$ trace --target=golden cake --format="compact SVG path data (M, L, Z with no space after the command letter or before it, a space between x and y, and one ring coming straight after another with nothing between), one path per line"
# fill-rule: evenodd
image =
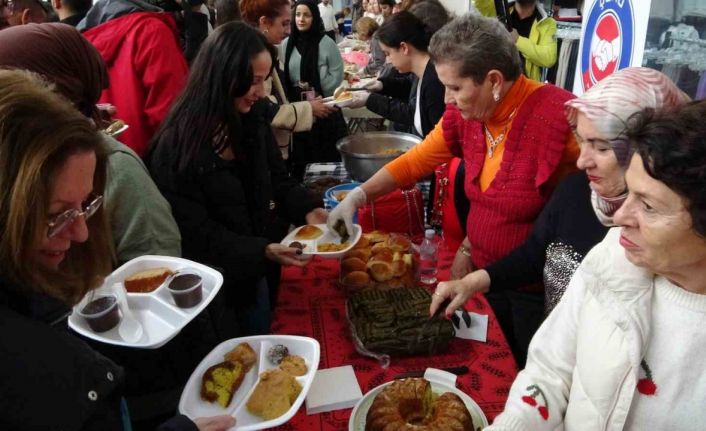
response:
M202 380L201 393L201 398L210 402L218 402L222 407L226 408L230 403L235 393L238 389L245 375L242 363L238 362L225 361L211 367L205 372Z
M397 380L387 386L376 396L367 413L365 431L474 431L474 426L470 413L459 396L450 392L445 393L437 398L433 394L430 383L422 378L412 378L401 380Z
M253 349L248 343L239 343L233 350L229 352L224 355L224 360L232 362L240 362L243 366L243 374L247 373L257 361L257 353Z
M288 355L283 358L279 366L282 370L288 373L293 376L301 376L306 374L308 370L303 357L296 355Z
M278 368L265 371L260 375L260 379L246 405L248 412L265 420L269 420L277 418L287 412L299 395L302 389L301 386L292 375Z
M124 280L124 285L127 292L134 293L146 293L154 291L156 289L173 273L170 269L162 267L158 267L137 272L131 275Z

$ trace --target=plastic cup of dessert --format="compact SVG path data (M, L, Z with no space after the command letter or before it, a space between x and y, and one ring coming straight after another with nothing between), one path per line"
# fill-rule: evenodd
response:
M178 271L168 279L167 287L173 298L177 306L181 308L190 308L199 304L202 299L202 287L203 281L201 275L194 271Z
M80 309L78 314L85 319L90 328L97 333L105 332L115 327L121 320L117 297L114 294L97 296Z

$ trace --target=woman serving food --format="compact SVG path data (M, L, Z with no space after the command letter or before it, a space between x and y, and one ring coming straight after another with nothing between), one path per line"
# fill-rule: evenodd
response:
M408 185L433 172L434 168L456 156L465 159L465 190L471 204L467 222L467 237L458 250L451 269L452 278L462 278L474 268L483 267L503 257L523 242L530 232L533 224L560 179L575 169L578 148L564 113L564 103L573 96L560 88L531 81L521 75L519 54L505 29L496 20L468 14L455 19L441 29L432 37L429 52L439 78L445 87L447 108L441 120L422 143L387 165L361 186L355 189L332 212L328 220L331 226L343 219L351 232L352 216L357 208L398 187ZM524 334L520 343L514 343L512 330L514 318L523 321L522 308L513 306L523 298L509 298L514 294L501 292L487 296L516 352L525 350L532 333ZM542 315L542 293L533 293L539 304L533 312Z

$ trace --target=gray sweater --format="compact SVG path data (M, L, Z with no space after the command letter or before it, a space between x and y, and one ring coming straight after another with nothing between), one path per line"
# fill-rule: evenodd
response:
M181 235L172 214L170 205L158 190L141 159L132 149L104 134L104 140L109 150L107 183L105 193L105 204L111 228L118 263L121 264L136 257L149 254L181 257Z

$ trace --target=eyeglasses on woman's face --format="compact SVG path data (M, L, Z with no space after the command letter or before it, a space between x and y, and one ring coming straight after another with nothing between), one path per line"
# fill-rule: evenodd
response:
M67 210L51 217L48 222L48 226L47 237L52 238L58 235L73 224L79 217L84 217L85 221L92 217L100 207L103 201L103 195L94 195L82 205L82 210L75 209L75 208Z

